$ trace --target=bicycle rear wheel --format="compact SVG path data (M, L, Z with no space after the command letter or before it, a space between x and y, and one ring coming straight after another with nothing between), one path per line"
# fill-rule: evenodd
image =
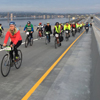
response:
M34 45L33 44L33 39L31 39L30 42L30 46Z
M57 43L57 39L55 39L55 49L57 49L58 44Z
M4 33L1 33L1 38L3 38L4 37Z
M75 32L72 32L72 36L75 37Z
M45 39L45 43L47 46L47 36Z
M27 48L29 43L28 36L25 41L25 47Z
M22 54L21 50L18 50L18 59L15 63L14 61L15 67L17 69L19 69L21 67L22 61Z
M66 34L66 41L70 40L69 39L69 34Z
M1 64L1 74L5 77L7 77L10 71L10 67L11 69L10 64L11 62L7 53L3 58Z
M49 41L49 39L48 41L49 37L47 35L45 39L45 44L47 45Z

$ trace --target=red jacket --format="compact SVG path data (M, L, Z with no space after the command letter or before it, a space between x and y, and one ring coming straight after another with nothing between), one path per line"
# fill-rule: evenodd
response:
M16 45L18 41L21 41L22 39L21 34L20 36L20 31L19 31L13 35L8 31L6 34L5 38L4 43L7 44L9 38L10 36L10 38L14 45L15 44Z

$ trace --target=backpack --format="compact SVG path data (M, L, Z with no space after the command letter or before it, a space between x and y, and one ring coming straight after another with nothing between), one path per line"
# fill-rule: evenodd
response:
M64 40L63 36L60 36L60 42L62 42Z

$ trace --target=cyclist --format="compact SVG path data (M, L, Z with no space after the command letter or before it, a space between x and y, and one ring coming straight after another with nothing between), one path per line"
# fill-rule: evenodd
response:
M60 39L61 36L60 37L61 34L61 25L60 27L59 22L56 22L54 29L54 37L55 35L55 34L59 34L59 40L61 40L61 37ZM60 47L61 45L61 41L59 41L60 43ZM58 41L57 40L57 42L58 42Z
M68 30L69 37L70 37L70 33L71 27L69 23L67 21L66 24L64 26L64 31Z
M88 32L89 28L89 23L87 22L85 26L86 32Z
M75 34L76 32L76 25L74 21L71 26L72 28L72 33L74 28L75 30Z
M92 27L92 23L90 23L90 27Z
M1 23L0 25L0 32L1 34L3 29L4 31L4 29Z
M36 30L42 31L41 32L43 38L43 27L41 22L40 21L39 25L38 25Z
M80 25L81 31L83 27L82 23L81 22Z
M13 21L9 23L9 28L6 34L3 46L5 47L8 41L8 40L10 36L11 42L10 43L10 47L14 47L14 49L16 60L18 60L18 52L17 48L21 45L22 41L22 36L21 38L20 32L16 27L15 21L14 23ZM10 56L13 61L13 51L10 51Z
M43 32L45 35L45 30L46 24L44 24L43 28Z
M28 21L24 29L24 32L27 32L25 31L29 32L29 37L30 35L32 39L33 38L33 34L34 30L33 26L30 21Z
M48 35L49 37L49 43L51 39L50 37L50 34L52 34L51 26L49 22L47 22L47 25L45 27L45 31L49 33Z

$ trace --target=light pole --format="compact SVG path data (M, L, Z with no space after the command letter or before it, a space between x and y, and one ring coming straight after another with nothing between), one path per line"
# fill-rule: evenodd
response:
M11 13L11 21L13 21L13 13Z
M70 24L70 15L68 15L69 21Z

